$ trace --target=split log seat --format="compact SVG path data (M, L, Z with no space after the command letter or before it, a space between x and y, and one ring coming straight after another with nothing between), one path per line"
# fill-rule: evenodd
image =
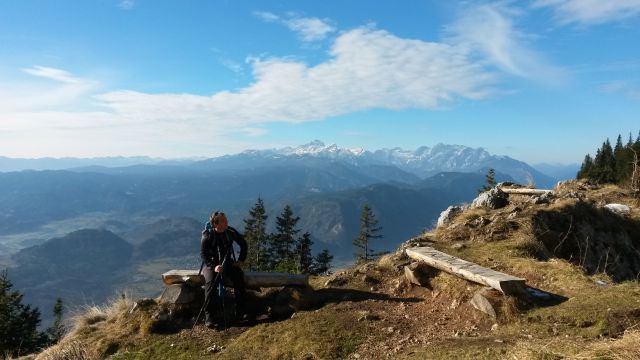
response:
M406 254L412 259L424 262L430 266L463 278L467 280L487 286L497 290L507 295L523 295L527 294L527 288L525 283L525 279L519 278L487 268L483 267L479 265L447 254L436 250L430 247L416 247L406 249Z
M298 286L309 286L309 275L283 273L277 272L245 272L245 284L247 288L257 289L265 287ZM198 270L170 270L162 275L163 282L167 286L174 284L184 283L195 286L202 286L205 282L203 274L198 275ZM225 285L232 286L229 279L225 277Z

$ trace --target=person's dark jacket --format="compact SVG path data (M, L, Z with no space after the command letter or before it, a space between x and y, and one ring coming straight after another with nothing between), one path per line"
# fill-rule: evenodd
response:
M201 239L201 258L206 265L211 268L221 264L228 249L235 242L240 246L240 253L237 260L244 262L247 256L247 244L243 236L235 229L231 227L227 228L224 233L216 233L209 223L203 231ZM233 249L227 254L232 262Z

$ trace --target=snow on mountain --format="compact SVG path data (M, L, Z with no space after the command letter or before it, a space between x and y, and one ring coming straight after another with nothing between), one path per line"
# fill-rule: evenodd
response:
M539 186L551 186L555 180L536 170L524 162L513 159L507 156L492 155L482 148L473 148L461 145L436 144L432 147L423 146L413 150L406 150L399 147L368 151L361 148L341 148L334 144L326 144L318 139L300 146L266 150L252 150L241 153L248 155L270 157L295 157L302 158L306 157L323 158L341 161L356 166L378 165L389 166L394 166L423 178L441 172L466 172L485 171L490 167L511 176L519 182L526 183L533 181Z

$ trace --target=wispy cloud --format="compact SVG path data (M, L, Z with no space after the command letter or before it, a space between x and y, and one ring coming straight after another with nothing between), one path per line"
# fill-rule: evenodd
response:
M34 67L23 69L24 72L32 75L49 79L65 83L76 84L82 82L82 79L73 76L66 71L59 69L41 66L32 66Z
M476 54L501 70L512 75L539 80L550 83L559 83L565 80L567 75L563 69L553 65L540 53L534 50L529 44L532 37L518 30L512 20L520 15L518 10L502 4L485 4L466 9L454 23L446 27L446 32L450 37L450 41L460 47L466 49L471 53Z
M256 12L255 15L263 21L279 23L287 27L291 30L297 33L301 40L308 42L312 42L322 40L326 38L328 34L335 32L336 28L332 25L328 19L324 19L304 17L299 17L295 15L290 15L285 18L269 12Z
M16 84L6 83L0 82L0 116L4 113L19 111L25 111L62 109L68 106L73 107L77 107L80 99L88 95L99 86L97 82L75 76L63 70L59 69L41 66L33 66L22 71L37 78L44 79L44 82L27 81Z
M133 9L135 5L135 1L133 0L122 0L118 3L118 7L119 7L124 10L129 10Z
M640 83L627 80L617 80L605 83L600 86L600 90L606 93L614 93L621 94L631 99L636 100L640 100Z
M559 22L563 24L569 24L574 23L586 25L606 23L636 16L640 14L640 0L536 0L533 5L535 7L549 7L553 9Z

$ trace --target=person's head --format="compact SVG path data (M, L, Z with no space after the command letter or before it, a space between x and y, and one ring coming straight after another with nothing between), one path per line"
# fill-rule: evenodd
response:
M215 211L215 212L211 214L210 221L216 232L223 232L227 229L228 225L228 221L225 215L222 211Z

